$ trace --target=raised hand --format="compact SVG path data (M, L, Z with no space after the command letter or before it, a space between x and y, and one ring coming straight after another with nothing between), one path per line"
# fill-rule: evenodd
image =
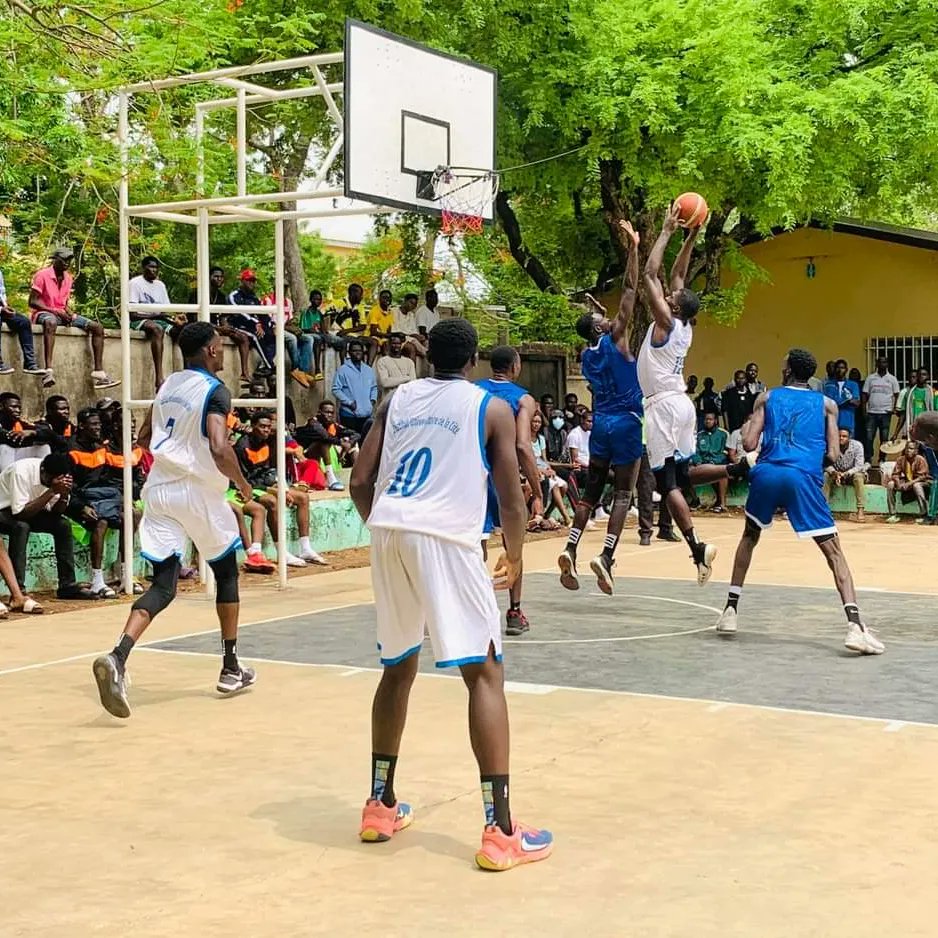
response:
M640 237L638 233L634 228L629 220L622 219L619 223L620 228L632 241L637 248L640 242Z

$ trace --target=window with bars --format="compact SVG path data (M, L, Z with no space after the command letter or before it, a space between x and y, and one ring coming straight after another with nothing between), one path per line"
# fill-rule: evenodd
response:
M913 373L921 367L927 368L933 380L938 370L938 336L890 336L888 337L872 337L867 340L867 374L874 370L876 359L881 356L885 356L889 362L889 369L903 386L911 380Z

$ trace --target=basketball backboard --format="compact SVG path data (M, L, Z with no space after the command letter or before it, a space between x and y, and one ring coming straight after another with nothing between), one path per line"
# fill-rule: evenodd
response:
M406 210L440 214L441 206L434 198L428 176L441 166L466 168L482 173L495 169L496 72L486 67L450 56L350 18L346 21L344 106L345 195L349 197ZM493 206L490 198L479 210L485 220L492 220Z

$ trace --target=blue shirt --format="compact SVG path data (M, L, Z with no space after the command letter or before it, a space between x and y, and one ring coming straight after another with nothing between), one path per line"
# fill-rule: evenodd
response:
M765 404L765 417L762 447L758 461L798 469L820 481L823 477L823 462L827 449L825 398L808 388L779 387L769 391Z
M520 410L520 402L529 392L525 389L510 381L491 378L478 381L477 385L492 395L505 401L511 408L516 418Z
M642 394L637 375L637 362L626 358L617 347L609 333L602 336L596 346L585 349L581 356L581 370L592 391L594 414L601 415L643 414Z
M838 429L848 429L853 436L855 428L856 410L860 400L860 388L856 381L846 380L842 382L843 388L836 379L827 379L823 385L823 394L832 399L838 406ZM854 406L845 406L849 402L855 402Z
M357 365L349 358L337 371L333 382L332 393L339 405L339 415L367 418L371 416L373 403L377 400L378 392L375 374L372 368L363 362ZM355 410L350 406L355 403Z

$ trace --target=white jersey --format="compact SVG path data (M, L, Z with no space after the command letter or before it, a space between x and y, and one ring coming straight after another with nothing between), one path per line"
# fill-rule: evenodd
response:
M224 493L230 482L218 469L211 454L207 436L206 421L210 396L223 382L202 369L187 368L169 376L158 391L153 405L151 421L152 431L150 447L154 460L144 489L166 484L185 481L188 485Z
M686 385L683 374L684 362L692 344L693 326L674 316L672 330L663 344L657 345L652 342L655 326L653 322L649 327L639 353L637 366L639 383L646 399L660 394L676 392L685 393Z
M384 440L372 510L367 523L370 528L394 529L422 533L475 548L481 543L486 512L489 466L485 449L484 416L491 395L469 381L425 378L400 386L394 392L386 415Z

